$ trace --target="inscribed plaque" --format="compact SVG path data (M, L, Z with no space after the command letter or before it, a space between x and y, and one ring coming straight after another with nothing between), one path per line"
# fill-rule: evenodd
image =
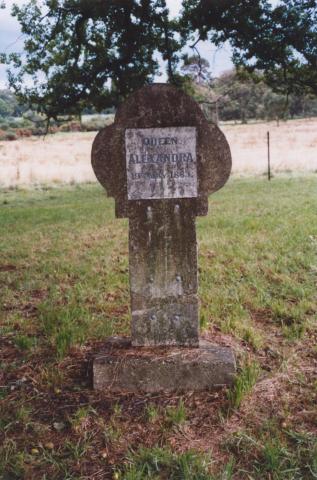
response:
M125 134L128 200L151 199L186 198L197 197L197 169L196 146L196 127L169 127L167 128L126 129Z

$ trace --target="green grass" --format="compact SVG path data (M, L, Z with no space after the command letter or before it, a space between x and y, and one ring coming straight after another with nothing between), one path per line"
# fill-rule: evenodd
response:
M114 219L114 200L106 198L102 189L96 185L0 191L0 300L1 379L0 400L0 478L93 478L93 472L106 471L109 478L136 479L154 478L247 479L291 480L316 478L316 437L312 422L317 421L315 403L317 384L312 368L316 360L317 200L317 175L305 177L280 177L268 182L264 178L231 180L226 187L211 197L208 217L198 218L200 319L203 335L234 346L240 370L234 386L229 392L199 395L184 394L180 403L167 396L144 398L99 394L91 390L87 374L91 354L98 351L101 339L113 334L129 334L128 232L126 219ZM267 387L254 391L254 383L269 381L273 401L265 397ZM48 440L54 443L54 450L44 448ZM210 459L201 454L199 450L210 451ZM252 412L248 411L248 398L252 399ZM53 424L63 424L63 429L58 431ZM136 452L127 458L129 448Z
M35 328L55 347L57 356L63 357L71 346L85 342L89 338L100 338L115 333L129 333L129 315L127 221L114 219L114 202L104 196L102 189L94 185L82 186L40 190L16 190L0 192L0 245L2 270L0 276L5 309L2 313L2 330L10 329L13 323L21 326L21 335L29 334L29 329L25 327L25 318L28 311ZM234 334L256 349L263 346L263 331L254 327L253 318L263 314L279 327L287 339L296 340L304 334L316 309L315 292L317 237L316 210L317 206L316 177L274 179L270 184L263 179L231 181L228 186L211 197L209 215L197 220L200 272L201 323L204 329L216 324L225 333Z
M252 389L256 382L258 378L260 373L260 369L258 364L254 362L248 362L241 368L240 372L236 376L234 385L227 393L229 404L229 411L239 408L244 398Z
M284 435L273 430L264 434L260 431L260 438L257 438L244 432L239 432L233 436L227 444L228 451L241 458L249 456L250 465L244 468L240 468L240 475L244 474L246 479L250 477L256 480L266 479L279 480L293 480L312 479L317 478L317 439L314 435L290 431L286 431Z
M293 179L275 180L271 182L245 180L231 184L231 189L215 195L210 214L198 223L201 256L211 258L203 263L204 268L200 278L201 286L201 294L204 304L203 313L209 322L218 322L224 332L238 332L243 337L246 328L250 325L254 311L268 308L271 319L278 325L287 326L304 322L314 305L314 265L316 265L316 182L313 178L309 180L303 179Z
M36 339L37 338L24 335L16 335L14 339L14 341L17 347L22 350L29 350L33 348L35 346L36 342Z
M208 462L207 458L192 451L180 454L176 454L167 449L158 448L146 449L141 449L128 457L127 466L122 470L117 471L114 478L122 480L157 480L161 479L178 480L213 480L213 477L209 474L208 467Z
M153 423L157 421L159 417L159 409L154 404L150 404L146 406L145 410L146 418L149 422Z
M185 423L186 421L186 409L184 403L182 399L180 399L177 405L178 406L168 407L166 411L166 419L168 424L172 426L178 426Z
M129 455L126 461L126 465L123 469L115 471L113 478L117 480L218 480L232 480L234 464L232 458L225 464L222 472L216 475L210 473L210 468L213 462L206 454L200 454L192 450L181 453L172 452L171 449L155 447L150 449L142 448L135 452Z
M54 347L59 358L63 357L72 345L83 343L88 338L100 338L116 332L128 333L128 305L127 248L126 221L115 221L113 212L114 206L112 200L105 200L103 192L95 186L86 186L40 191L8 191L0 194L0 218L1 232L0 236L1 268L0 278L4 300L4 310L1 314L1 328L7 331L11 324L19 325L24 335L25 326L29 332L30 322L37 333L41 333ZM27 326L24 321L29 312Z

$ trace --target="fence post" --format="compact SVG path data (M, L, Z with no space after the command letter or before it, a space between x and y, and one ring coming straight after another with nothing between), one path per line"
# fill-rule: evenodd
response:
M271 178L271 174L270 157L270 133L268 130L267 135L267 149L268 167L268 179L270 182Z

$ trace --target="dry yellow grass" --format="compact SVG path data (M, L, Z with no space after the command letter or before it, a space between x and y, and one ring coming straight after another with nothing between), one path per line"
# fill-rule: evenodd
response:
M92 143L95 133L79 133L61 133L53 135L49 135L45 137L33 137L22 139L12 142L0 142L0 185L7 186L52 183L62 183L83 182L90 181L95 179L90 162L90 152Z
M274 122L248 125L222 126L224 132L230 145L233 161L233 173L244 174L261 174L267 171L267 131L270 131L271 155L271 164L273 172L317 172L317 118L310 119L296 120L284 122L280 122L279 126Z
M95 177L92 171L90 163L90 154L91 146L95 133L62 133L48 136L44 139L34 137L11 142L0 142L0 186L7 187L11 186L50 183L58 182L65 183L94 181ZM277 127L276 122L245 125L221 125L230 145L233 159L233 174L254 175L265 173L267 166L266 132L270 130L271 140L271 163L273 172L317 172L317 118L282 122Z

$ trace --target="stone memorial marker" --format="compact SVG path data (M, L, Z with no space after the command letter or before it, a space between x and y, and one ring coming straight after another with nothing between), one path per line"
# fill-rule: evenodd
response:
M214 125L208 124L200 108L193 99L174 87L164 84L155 84L142 88L127 99L117 111L114 123L100 131L94 141L92 151L92 163L96 176L109 195L115 197L116 217L129 217L129 260L131 303L131 340L117 338L107 340L103 354L94 359L94 387L98 389L109 388L113 390L146 391L151 392L163 390L185 389L196 390L231 383L235 372L234 356L229 348L213 346L206 342L199 342L199 325L197 287L197 249L195 223L196 216L206 215L208 211L208 195L222 187L229 177L231 166L230 149L222 132Z

